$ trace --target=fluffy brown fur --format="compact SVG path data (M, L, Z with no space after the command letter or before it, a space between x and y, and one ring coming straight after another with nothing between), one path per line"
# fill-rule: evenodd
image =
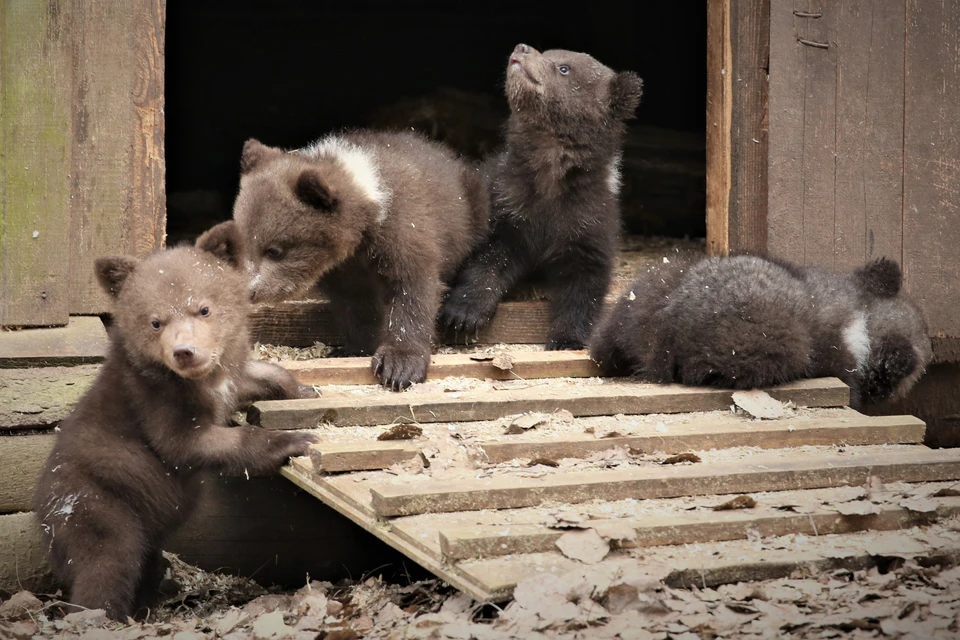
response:
M472 256L449 295L442 314L446 324L470 336L491 320L502 297L520 280L535 273L543 278L550 292L552 317L547 349L581 348L586 342L608 287L619 228L619 165L626 120L632 117L641 97L641 80L631 72L616 73L586 54L557 50L541 53L523 43L515 48L508 64L506 89L511 112L507 127L505 152L491 160L492 186L492 234L490 242Z
M287 153L250 139L243 148L241 185L234 209L234 220L243 230L252 277L251 292L257 302L274 302L307 293L317 282L329 297L346 336L344 355L373 354L374 369L385 386L398 390L425 379L441 292L469 252L484 238L488 230L489 198L486 182L478 168L461 161L441 145L414 134L358 131L329 136L307 148Z
M202 471L260 474L276 471L291 456L304 454L314 436L301 433L278 433L247 426L228 428L231 413L257 399L282 399L305 395L289 373L276 365L248 360L250 345L247 330L249 306L246 275L234 268L239 237L217 232L200 237L196 247L181 247L152 255L141 261L121 256L99 258L95 268L101 284L115 300L109 353L94 384L63 423L36 490L35 510L50 548L50 559L56 576L66 585L70 602L91 609L102 608L114 619L123 620L151 602L160 579L161 548L168 536L188 517L196 502Z
M752 256L727 258L709 258L692 265L681 260L646 267L600 325L591 342L591 354L607 374L635 374L652 381L742 389L775 385L805 377L835 375L851 387L851 406L858 407L907 393L933 357L926 325L919 308L899 294L902 276L898 264L883 258L845 275Z

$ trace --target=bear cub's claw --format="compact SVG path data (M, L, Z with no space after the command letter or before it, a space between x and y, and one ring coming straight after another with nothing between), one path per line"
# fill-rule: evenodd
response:
M423 382L426 378L426 374L430 356L429 351L415 350L390 345L379 348L373 357L372 364L375 373L379 378L383 386L396 391L403 391L414 383Z

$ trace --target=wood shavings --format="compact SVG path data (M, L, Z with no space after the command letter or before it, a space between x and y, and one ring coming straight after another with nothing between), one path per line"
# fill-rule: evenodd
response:
M599 535L594 528L567 532L557 539L556 546L566 557L589 564L598 563L610 552L610 544Z
M923 513L928 513L935 512L939 506L939 503L931 499L917 498L907 498L899 501L898 505L908 510Z
M756 389L747 391L738 391L733 393L732 398L736 406L740 408L756 418L767 419L775 419L783 417L786 413L785 408L783 403L773 398L769 394L761 390Z
M715 511L719 511L745 509L751 509L757 506L756 500L749 496L745 495L740 495L728 501L711 508Z
M686 462L693 463L697 463L701 462L701 458L696 454L687 452L669 457L662 461L662 465L671 465Z
M380 434L376 439L380 441L401 440L406 440L415 439L421 437L423 433L423 429L418 425L406 423L408 424L399 424Z

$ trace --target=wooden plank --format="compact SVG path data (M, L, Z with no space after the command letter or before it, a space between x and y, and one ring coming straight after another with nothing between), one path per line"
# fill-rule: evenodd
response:
M428 380L449 377L461 377L475 379L508 380L565 377L591 377L600 375L598 366L583 350L578 351L504 352L513 360L510 369L502 369L494 365L489 356L481 354L438 354L431 357ZM285 361L279 363L293 374L303 385L330 385L375 384L379 383L371 368L370 358L364 357L330 358L300 361Z
M410 393L257 402L248 412L248 420L269 429L314 428L320 423L344 426L367 426L389 424L399 419L426 423L489 420L512 414L527 412L551 413L564 408L576 416L661 413L725 410L731 405L731 391L670 385L617 382L608 384L577 387L552 387L548 384L522 389L509 389L492 392ZM845 406L849 400L849 388L834 377L798 381L767 390L776 399L802 406Z
M0 369L6 368L86 364L100 362L104 359L108 348L107 334L99 317L72 317L66 327L0 332Z
M957 283L960 278L960 185L960 120L957 116L957 106L960 102L960 80L956 71L960 66L960 4L955 0L928 2L907 0L905 71L903 243L903 264L906 290L924 307L933 335L940 337L960 337L960 299L957 295Z
M47 559L47 548L41 537L38 523L34 520L33 513L17 513L6 515L0 515L0 591L14 593L24 589L42 592L55 587Z
M862 484L872 475L884 482L898 481L917 482L960 478L960 452L953 450L930 450L919 445L916 450L851 456L796 453L785 459L782 455L759 454L739 463L678 465L641 467L625 470L556 473L540 478L499 477L466 481L436 481L398 486L381 485L370 487L373 509L381 517L473 510L519 508L551 501L573 504L594 500L640 499L818 488Z
M767 165L768 161L767 110L770 21L770 0L750 0L743 2L720 1L707 3L708 40L707 59L708 73L707 106L707 250L711 255L764 251L767 244Z
M855 0L823 6L823 10L835 14L835 30L830 39L836 47L836 191L835 267L845 269L860 266L869 260L881 256L900 260L902 256L902 219L904 64L905 2L885 2L881 0Z
M456 588L461 590L480 602L489 602L493 595L476 586L473 582L466 580L458 573L434 557L390 534L389 530L373 518L363 513L326 490L313 481L309 474L305 474L294 467L288 466L282 469L281 473L292 482L351 520L373 535L430 571Z
M47 458L55 443L55 437L52 433L41 435L9 436L0 437L0 466L4 474L3 481L0 485L0 513L8 513L32 510L33 494L37 480Z
M504 437L496 441L481 441L475 444L485 452L485 461L494 464L521 458L529 459L544 458L554 460L566 458L583 458L593 453L619 447L646 452L661 451L668 454L735 447L756 447L767 449L819 445L923 444L926 424L912 416L893 416L871 417L857 415L853 417L805 420L787 419L763 421L737 421L710 417L683 424L672 424L667 432L659 432L654 425L640 425L639 430L649 432L602 439L586 434L574 434L546 440L522 436Z
M955 542L946 538L939 538L944 545L939 549L925 548L914 539L896 531L823 536L810 539L803 549L756 549L753 542L724 542L688 547L682 556L676 553L675 547L645 549L642 563L635 558L611 557L594 566L599 570L609 566L607 575L617 575L617 570L648 576L674 588L713 588L723 584L784 578L799 570L816 574L838 569L861 570L876 566L880 558L941 556L951 559L960 555ZM458 572L499 601L508 600L517 583L528 578L546 573L558 575L583 569L583 565L556 553L542 553L459 562L456 566Z
M0 369L0 433L6 430L48 428L54 426L70 412L75 404L92 384L99 370L97 365L82 365L75 367L51 367L28 369Z
M382 469L415 458L421 454L421 445L415 442L393 441L369 441L348 444L326 443L311 446L310 455L314 472L323 473Z
M102 313L109 310L108 298L96 281L92 268L95 257L110 253L144 255L162 246L165 210L164 204L162 131L163 67L162 49L163 3L156 0L107 0L102 2L74 4L73 57L76 63L73 75L74 128L70 214L71 314Z
M813 513L800 514L787 512L756 514L753 510L690 512L686 514L667 516L645 515L626 524L637 533L631 544L640 547L693 544L731 540L746 539L754 532L764 537L798 534L815 536L871 530L876 531L903 530L960 514L960 498L939 498L940 505L935 512L922 513L891 505L884 506L879 513L861 516L845 516L834 510L822 508ZM569 531L540 525L511 524L452 527L438 530L443 556L453 561L475 558L556 551L556 540ZM619 524L618 520L592 520L583 522L583 527Z
M792 0L770 0L770 67L769 90L769 151L768 170L769 186L768 207L768 248L771 254L798 262L803 262L803 221L801 204L803 200L803 177L805 77L805 46L799 43L800 28L806 36L806 23L816 18L798 17L794 15L794 8L805 8L806 2L796 3Z
M71 94L70 90L72 21L68 3L50 2L7 2L0 4L0 143L3 159L0 169L0 310L0 326L42 326L67 324L69 308L69 261L63 254L69 243L69 225L64 223L70 200Z

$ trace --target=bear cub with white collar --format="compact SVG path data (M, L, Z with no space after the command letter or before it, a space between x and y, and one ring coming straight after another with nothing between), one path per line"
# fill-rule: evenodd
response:
M342 355L373 355L373 366L383 385L396 391L425 380L442 292L465 258L488 233L489 195L483 173L445 147L414 133L358 131L330 135L303 149L286 152L251 139L244 146L241 163L241 184L230 223L238 225L244 236L254 302L276 302L304 295L317 284L329 299L346 338Z

